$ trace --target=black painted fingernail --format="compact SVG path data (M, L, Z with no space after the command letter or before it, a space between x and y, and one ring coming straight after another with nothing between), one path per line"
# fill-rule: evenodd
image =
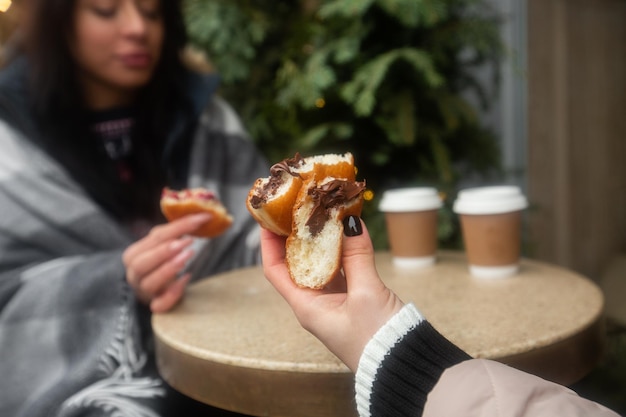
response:
M357 236L362 234L363 232L362 226L359 217L351 215L346 217L343 221L344 227L344 234L349 237Z

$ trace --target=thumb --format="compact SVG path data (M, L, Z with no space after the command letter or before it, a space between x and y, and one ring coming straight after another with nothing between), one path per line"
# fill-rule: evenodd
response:
M377 286L382 284L375 267L373 244L367 229L363 221L359 218L355 216L348 216L343 220L344 228L344 233L342 259L342 264L348 287L348 292L352 286L374 285Z

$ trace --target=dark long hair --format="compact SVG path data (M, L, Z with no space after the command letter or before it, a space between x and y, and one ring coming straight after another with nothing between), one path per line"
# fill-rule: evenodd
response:
M158 207L159 191L166 181L162 155L166 133L170 130L173 120L174 110L183 110L189 105L180 86L186 72L180 55L187 41L180 0L161 0L161 12L164 28L164 38L160 60L148 85L141 90L136 106L137 113L133 135L137 187L126 189L118 183L117 175L105 161L102 154L89 138L87 116L76 74L77 70L70 48L76 0L27 0L26 10L29 14L24 26L24 48L31 70L29 80L32 109L45 134L39 138L47 151L60 161L93 198L116 217L146 213Z

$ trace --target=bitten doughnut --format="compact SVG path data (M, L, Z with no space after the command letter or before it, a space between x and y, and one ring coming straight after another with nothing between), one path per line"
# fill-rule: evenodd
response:
M160 202L161 210L167 220L172 221L182 217L186 215L205 212L210 213L213 218L196 230L192 235L199 237L216 237L224 233L232 224L233 218L217 197L212 191L202 188L195 188L179 190L174 190L167 187L163 189Z
M261 226L279 235L287 236L291 233L293 209L300 189L305 181L315 175L320 178L331 176L351 181L355 181L355 170L353 157L351 153L341 154L329 154L313 156L304 158L297 153L294 157L285 159L273 165L270 169L270 176L257 179L250 191L246 200L248 210Z
M343 238L343 218L348 215L360 216L363 200L362 195L366 184L355 180L356 173L352 153L344 154L328 154L302 158L298 153L292 158L286 159L272 166L269 177L257 179L249 193L246 204L252 216L263 227L279 235L287 236L286 247L286 262L291 278L298 286L317 289L322 288L330 282L339 271Z

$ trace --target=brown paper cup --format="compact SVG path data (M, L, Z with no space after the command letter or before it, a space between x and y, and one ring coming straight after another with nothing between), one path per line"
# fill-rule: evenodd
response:
M437 192L434 188L425 187L397 189L386 191L383 195L379 209L385 213L387 231L393 262L397 267L418 268L430 265L436 262L437 242L437 232L438 210L442 204Z
M464 244L469 266L470 273L474 276L482 278L500 278L513 275L518 272L519 266L521 239L521 213L527 206L526 198L520 193L519 187L505 186L475 188L462 191L454 206L454 211L458 213L460 217Z

